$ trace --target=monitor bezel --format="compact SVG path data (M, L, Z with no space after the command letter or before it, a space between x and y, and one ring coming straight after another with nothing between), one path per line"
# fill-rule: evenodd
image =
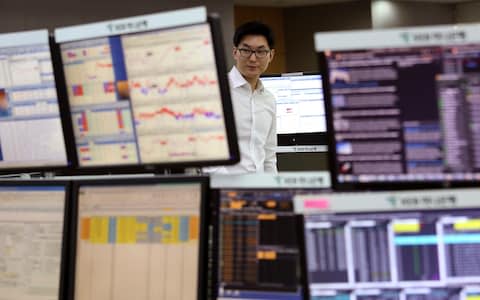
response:
M69 132L65 125L65 108L63 102L62 104L61 95L59 89L59 82L62 79L57 76L55 65L54 45L49 34L45 42L49 48L50 60L53 72L55 89L57 96L57 106L59 110L59 114L58 118L61 123L61 128L64 144L63 146L66 160L64 164L35 165L25 165L21 166L17 165L7 166L0 166L0 174L4 175L11 174L41 174L50 173L60 174L68 171L73 166L73 157L69 145ZM25 31L9 32L8 34L17 34L22 33ZM37 31L46 30L47 29L41 29Z
M65 192L64 199L64 204L62 232L59 273L59 277L58 300L67 299L68 283L68 279L70 271L68 268L68 263L70 255L69 241L70 237L71 215L71 182L66 180L57 180L59 181L51 180L0 180L0 191L2 188L40 187L63 187Z
M322 78L324 89L327 130L327 141L329 157L328 160L332 186L333 190L346 191L373 190L383 191L395 189L398 190L437 188L462 187L476 187L480 182L475 180L469 181L465 180L461 181L455 180L422 181L418 180L412 181L380 181L362 182L358 181L346 182L340 182L338 179L339 174L337 164L337 156L333 116L334 111L332 103L331 88L329 77L329 66L325 52L316 52L317 59Z
M302 297L306 300L310 299L310 292L308 276L306 245L305 244L306 240L305 239L305 219L303 214L296 214L296 225L298 240L299 245L298 246L299 251L300 275L300 284L302 288Z
M208 24L212 37L212 44L214 52L219 89L223 113L228 150L228 158L224 159L169 162L164 162L124 164L113 165L109 164L86 166L80 164L76 146L76 142L71 115L65 76L61 54L61 43L55 42L54 50L56 58L54 66L58 74L59 78L57 81L59 85L58 90L59 96L67 107L65 110L66 129L69 139L69 152L72 157L73 166L70 170L69 174L120 174L143 173L163 173L173 170L181 173L184 168L228 165L232 165L240 162L240 153L238 144L236 126L234 120L234 115L227 74L227 69L225 49L223 39L220 17L216 14L209 14L204 22L195 23L178 26L167 27L158 29L151 29L144 31L138 31L133 33L145 33L154 31L158 31L204 24ZM121 34L111 34L104 37L115 36L121 36Z
M79 189L84 186L95 187L119 187L145 185L149 185L185 183L200 184L200 189L199 222L199 242L197 281L197 300L206 300L208 293L207 284L208 286L208 275L207 277L208 266L209 232L210 214L208 205L209 201L208 197L209 177L203 176L157 176L159 177L139 178L103 179L95 180L89 179L73 181L71 195L71 221L68 244L70 251L68 263L68 270L70 275L68 278L66 299L75 299L76 256L77 252L77 244L79 201Z
M327 135L328 127L327 127L326 131L308 132L286 133L281 134L277 133L277 146L303 146L324 145L328 145L328 139ZM316 75L320 75L322 82L322 89L324 98L323 102L325 103L325 87L323 81L323 73L316 71L309 71L305 72L285 73L277 73L261 74L260 79L266 78L289 77L298 77ZM326 121L326 109L324 103L325 119Z

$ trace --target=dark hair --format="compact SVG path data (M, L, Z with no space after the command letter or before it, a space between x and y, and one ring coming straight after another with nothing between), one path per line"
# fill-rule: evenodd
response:
M274 37L272 29L267 25L261 22L257 21L250 21L239 26L236 30L233 39L234 47L238 47L242 39L247 35L261 35L265 37L268 43L268 45L272 50L274 47Z

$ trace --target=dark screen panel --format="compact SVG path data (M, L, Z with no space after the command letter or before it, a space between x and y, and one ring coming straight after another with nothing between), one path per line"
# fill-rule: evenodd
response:
M410 28L394 30L349 32L337 33L342 42L321 45L322 34L318 34L318 50L324 63L323 70L328 72L329 95L327 99L332 137L331 144L333 152L332 168L336 182L340 185L391 183L448 182L466 183L480 180L480 164L478 146L478 75L478 57L480 53L480 43L470 32L477 27L473 25L459 28L445 26ZM345 42L347 35L350 42Z

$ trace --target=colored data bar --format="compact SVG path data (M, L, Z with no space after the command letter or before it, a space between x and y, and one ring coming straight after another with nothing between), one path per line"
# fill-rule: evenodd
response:
M394 238L394 241L395 245L402 246L424 245L436 245L438 242L438 237L434 235L416 235L414 236L398 236Z
M262 260L276 260L277 258L277 253L274 251L258 251L257 254L257 259Z
M454 229L460 231L467 231L471 230L475 231L480 230L480 219L473 219L466 221L456 222L454 225Z
M114 216L97 216L95 217L85 217L80 220L80 239L95 244L126 244L149 243L171 244L186 243L191 241L198 240L199 232L199 218L196 216L166 216L158 217Z
M421 228L420 223L397 223L393 225L393 231L396 233L403 233L420 232Z

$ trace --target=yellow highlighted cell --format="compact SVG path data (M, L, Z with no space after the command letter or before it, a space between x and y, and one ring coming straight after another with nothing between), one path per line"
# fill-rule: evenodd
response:
M169 216L164 216L162 219L162 243L173 243L174 239L173 234L173 217Z
M148 224L144 223L137 223L136 226L137 233L138 232L144 233L148 231Z
M172 242L175 243L179 243L180 241L180 217L176 216L170 218L172 218Z
M269 200L266 202L266 206L269 208L275 208L277 206L277 202L274 200Z
M91 243L101 244L105 244L108 243L109 223L109 218L107 217L91 217L90 222L90 230L89 239Z
M116 233L117 239L117 243L122 244L132 244L136 243L136 237L137 225L136 218L134 217L117 217L117 229Z
M258 251L257 254L257 259L260 260L274 260L278 257L277 256L275 251Z
M461 231L476 230L480 230L480 219L470 219L472 220L456 222L454 225L454 229L457 230Z
M245 201L241 200L237 200L235 201L231 201L230 204L230 208L233 209L242 209L245 204Z
M259 220L275 220L277 219L277 215L275 214L259 214L257 218Z
M257 254L257 259L262 260L260 259L264 259L264 252L262 251L258 251Z
M416 232L420 232L420 223L397 223L393 225L393 228L394 232L399 233Z

